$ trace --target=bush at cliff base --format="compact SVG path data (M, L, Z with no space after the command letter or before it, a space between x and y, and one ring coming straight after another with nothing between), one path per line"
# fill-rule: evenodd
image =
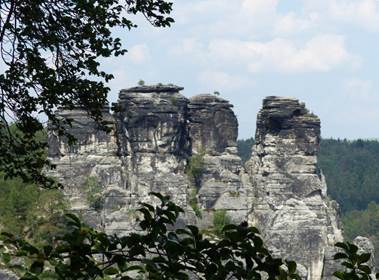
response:
M119 279L123 280L132 279L207 279L211 280L224 279L299 279L296 262L273 257L269 251L264 245L257 229L245 223L224 226L221 237L216 240L210 240L203 236L197 227L191 225L178 229L173 229L177 219L183 210L172 202L167 197L156 193L152 193L159 201L155 207L141 202L139 226L141 230L124 236L110 235L93 229L82 223L78 217L72 214L66 214L65 230L60 234L48 245L37 247L24 240L7 233L2 233L1 254L3 264L17 273L23 279ZM340 279L372 279L371 270L367 264L371 254L359 253L357 246L349 243L336 243L340 250L335 256L336 261L341 260L344 270L335 272L334 276Z

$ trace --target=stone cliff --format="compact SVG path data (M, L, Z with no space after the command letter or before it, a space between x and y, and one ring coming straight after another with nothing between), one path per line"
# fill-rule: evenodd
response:
M76 145L69 145L66 139L57 135L52 128L49 133L49 156L56 169L50 173L58 178L66 187L64 191L71 203L73 209L82 213L88 222L109 232L123 234L137 229L135 222L135 212L139 201L151 202L148 193L152 191L170 195L172 199L187 211L181 222L196 224L203 229L212 229L214 215L220 213L236 224L245 220L259 228L270 249L279 256L296 260L299 264L303 279L329 279L334 268L331 259L334 252L334 243L343 240L338 215L338 205L327 197L327 187L323 176L317 165L320 133L320 120L306 109L304 104L293 98L267 97L257 119L256 141L251 158L245 168L237 153L236 143L238 128L238 122L229 102L214 95L204 94L188 99L179 93L182 88L174 86L142 86L121 91L113 115L104 107L104 117L111 131L107 134L99 129L94 121L88 117L84 110L57 110L57 116L74 120L69 132L78 139Z
M271 249L283 257L291 257L304 266L302 270L307 271L308 279L317 279L332 277L333 267L334 244L342 240L342 234L337 212L338 205L326 196L327 188L323 175L317 164L317 156L320 138L320 121L318 117L310 113L301 102L295 99L275 97L267 97L263 102L263 107L258 114L257 122L256 141L251 159L247 164L247 169L251 179L255 200L250 218L251 222L261 229L263 235Z

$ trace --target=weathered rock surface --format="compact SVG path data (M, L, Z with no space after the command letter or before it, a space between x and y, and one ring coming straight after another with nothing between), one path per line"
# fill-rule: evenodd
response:
M320 134L320 120L295 99L274 97L264 99L262 110L258 113L256 141L251 159L245 169L237 152L236 144L238 123L230 103L216 96L204 94L188 99L179 93L182 87L161 85L136 87L120 91L115 113L111 114L107 107L103 110L111 133L100 132L93 120L89 118L84 110L58 111L60 117L74 120L69 132L79 140L75 146L69 146L66 139L57 135L52 129L49 133L49 157L58 168L50 173L59 178L66 187L65 191L74 209L83 213L89 222L109 232L124 234L138 229L135 222L136 210L139 201L154 203L148 193L152 191L170 195L172 199L186 210L186 214L182 220L205 229L212 227L214 214L221 209L235 224L247 220L258 227L271 250L280 257L298 260L304 278L315 280L330 278L335 267L333 262L334 242L342 240L338 214L338 205L326 197L327 188L322 173L316 165ZM95 209L89 198L90 190L88 178L94 179L98 185L96 196L100 198L101 205ZM201 168L201 173L196 180L188 172L195 156Z
M263 108L258 114L257 123L256 140L251 158L247 165L253 187L255 200L252 213L250 215L250 221L262 231L263 236L270 248L282 257L293 259L304 266L308 272L308 279L319 279L332 277L326 274L329 270L328 258L334 254L334 243L343 240L337 213L337 205L326 197L326 184L323 176L317 165L317 155L320 137L320 122L317 116L310 113L301 102L295 99L276 97L267 97L263 102Z
M49 157L52 163L56 165L56 169L52 170L51 174L60 180L65 186L64 192L70 200L72 209L82 213L90 224L103 227L105 217L92 209L87 198L89 193L88 178L96 178L95 184L99 185L99 195L106 196L112 196L115 192L105 193L111 190L124 190L127 183L123 164L118 155L118 145L115 133L116 122L113 117L109 112L109 107L104 108L103 117L111 131L109 134L101 130L94 120L88 116L87 112L81 109L71 110L58 110L56 113L59 117L72 120L71 126L66 128L68 133L76 137L76 143L70 146L66 137L61 137L53 130L49 130L49 135L48 139L49 147Z
M0 280L18 280L19 278L13 273L7 270L0 270Z
M189 129L190 135L192 142L192 150L195 152L205 152L211 154L219 154L224 152L227 147L235 147L238 134L238 121L232 109L233 106L227 101L214 95L206 94L201 94L190 99L189 110L189 118L190 122Z
M175 86L144 86L121 90L116 106L117 112L111 115L106 107L103 113L111 131L109 134L97 129L95 122L87 116L86 111L80 109L69 111L61 110L56 113L61 117L75 120L68 132L78 139L77 144L73 146L68 145L67 139L60 137L51 129L49 137L49 155L52 161L57 167L51 174L59 178L67 187L65 191L72 204L72 208L83 213L91 224L99 226L110 232L123 233L136 230L135 213L139 201L152 202L148 192L160 192L171 196L174 201L187 210L186 220L206 228L213 225L213 210L218 209L226 209L234 220L242 220L247 216L248 206L244 192L249 181L237 154L236 145L238 124L230 104L221 98L210 95L201 95L189 100L179 93L182 88ZM186 173L187 164L192 154L204 153L203 158L204 172L201 180L202 184L198 191L192 179ZM102 207L95 212L89 200L88 178L94 179L101 189L96 195L101 197ZM202 220L196 218L190 202L195 194L198 206L204 214ZM232 206L227 205L231 199L236 203ZM226 138L221 134L226 131Z
M360 236L357 236L353 241L354 244L359 248L358 253L369 253L371 254L371 258L368 264L370 267L372 271L373 277L373 279L375 279L375 275L374 277L375 271L375 255L374 246L372 242L369 238Z

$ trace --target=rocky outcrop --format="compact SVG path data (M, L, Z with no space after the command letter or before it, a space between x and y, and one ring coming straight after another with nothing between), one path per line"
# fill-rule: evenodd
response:
M235 147L238 134L238 121L232 109L233 106L227 101L214 95L206 94L201 94L190 99L189 110L189 119L190 123L189 127L189 131L192 142L192 151L197 153L201 152L205 152L209 154L219 154L224 152L227 147Z
M0 270L0 280L18 280L19 278L18 276L11 272L7 270Z
M129 178L127 187L127 191L133 199L125 205L126 212L135 211L139 201L150 202L148 192L159 192L171 196L176 203L183 207L187 207L187 196L190 186L190 181L185 173L186 161L190 153L189 139L187 126L188 104L189 100L179 93L182 88L174 86L156 86L150 87L144 86L120 91L119 99L117 104L118 112L115 116L116 120L120 154ZM125 213L118 216L117 220L112 223L112 229L124 221L129 222Z
M249 182L241 161L237 154L236 144L238 125L230 103L221 98L210 95L200 95L189 100L178 92L183 88L170 86L146 86L127 89L120 92L118 102L114 104L115 113L111 116L108 108L104 108L104 117L111 132L107 134L99 129L84 109L78 109L70 111L62 110L56 111L59 117L73 120L71 127L67 127L69 133L79 140L74 146L68 145L68 140L57 135L54 130L50 130L49 141L49 156L57 168L50 173L58 178L67 186L65 191L74 209L81 212L91 224L100 226L109 232L122 233L136 230L134 213L140 201L152 203L149 192L159 192L170 196L178 204L187 210L186 221L196 223L205 228L213 226L213 212L219 209L225 209L233 220L240 220L247 216L248 207L245 192L246 186ZM196 184L187 171L191 157L196 155L201 156L201 186ZM100 207L94 208L88 198L91 197L91 184L95 186ZM203 219L197 218L194 208L201 212ZM228 201L236 201L231 207Z
M318 279L331 277L328 272L334 270L328 268L331 264L330 259L334 253L334 244L342 239L336 203L329 200L326 195L326 184L323 176L317 165L317 155L319 147L320 133L320 119L306 109L304 104L295 99L276 97L267 97L263 102L263 107L258 114L257 123L256 140L251 158L247 165L253 188L255 201L249 218L251 222L261 229L263 236L270 248L282 257L294 259L307 269L307 279Z
M124 190L127 183L123 164L118 154L118 147L117 138L115 134L116 123L114 118L109 112L109 107L105 107L103 111L103 119L111 131L110 134L99 128L98 124L90 117L84 109L66 110L59 110L55 113L62 119L71 120L71 126L66 127L67 132L76 138L76 144L70 144L67 138L58 134L54 129L50 129L48 134L49 154L49 158L56 168L50 171L50 174L58 179L65 186L64 193L70 200L72 209L79 212L86 217L87 222L93 225L100 227L104 227L104 215L99 215L90 204L95 202L88 199L92 192L97 191L93 195L103 196L102 197L115 195L115 190Z
M359 248L358 253L369 253L371 254L371 258L368 263L368 264L372 271L373 277L373 279L375 279L375 275L374 277L375 271L375 253L374 248L375 248L372 242L369 238L360 236L357 236L353 241L354 244Z
M238 121L232 109L233 106L227 101L214 95L206 94L201 94L191 98L188 108L188 112L189 118L188 127L191 144L191 153L194 155L201 155L203 159L203 170L200 184L197 188L197 199L202 213L202 219L198 220L199 226L206 228L213 224L213 217L215 212L220 210L225 211L230 219L235 222L240 222L246 218L249 209L247 192L250 188L250 184L240 158L237 153Z
M170 195L174 201L185 209L186 213L179 222L178 226L184 222L197 225L203 229L212 229L214 215L220 210L231 222L238 223L247 220L262 231L262 235L273 252L279 256L297 260L303 277L311 280L329 279L335 267L333 261L334 243L342 239L338 216L338 205L326 197L327 187L323 176L317 165L317 158L320 136L320 120L306 109L304 104L293 98L267 97L257 119L256 141L251 158L245 169L237 152L236 145L238 122L229 102L217 96L205 94L188 99L180 94L181 87L160 85L136 87L120 91L113 115L104 107L104 117L110 132L106 133L99 130L95 122L81 109L56 111L59 117L73 120L72 126L67 131L79 140L71 147L66 138L59 136L52 128L49 133L49 156L57 168L49 173L60 179L66 187L64 191L71 202L73 210L81 211L89 222L109 232L122 234L137 230L135 219L139 201L154 203L148 193L152 191Z

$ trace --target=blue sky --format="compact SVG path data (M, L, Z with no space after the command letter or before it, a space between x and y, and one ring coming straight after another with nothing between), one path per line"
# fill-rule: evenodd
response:
M163 29L154 28L141 18L137 18L138 28L129 32L119 33L129 51L123 58L112 59L105 62L106 69L115 75L115 80L110 83L112 91L109 99L115 102L120 89L134 86L141 78L148 84L161 83L172 83L185 87L183 94L187 96L218 91L234 105L234 109L239 121L239 138L246 138L254 135L256 116L265 96L274 95L295 97L305 102L310 110L320 116L322 124L322 136L338 138L379 138L379 1L375 0L180 0L174 1L174 17L176 22L171 28Z

